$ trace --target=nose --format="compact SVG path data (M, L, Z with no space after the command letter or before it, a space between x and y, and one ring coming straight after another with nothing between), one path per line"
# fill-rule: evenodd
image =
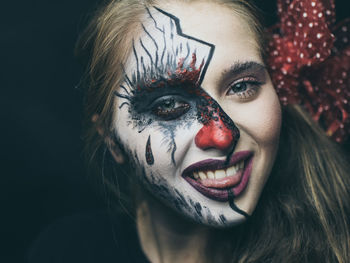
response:
M196 146L204 150L211 148L220 149L218 150L226 151L230 150L236 143L239 136L239 132L232 122L233 127L229 129L220 116L216 115L211 118L198 132L195 137L195 142Z

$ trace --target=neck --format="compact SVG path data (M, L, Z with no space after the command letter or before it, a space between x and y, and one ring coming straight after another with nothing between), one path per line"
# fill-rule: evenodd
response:
M207 249L212 230L208 228L189 221L183 218L151 196L147 192L142 192L138 199L137 206L137 228L141 246L148 259L153 263L166 263L170 262L174 263L179 262L185 263L200 262L207 262L208 249Z

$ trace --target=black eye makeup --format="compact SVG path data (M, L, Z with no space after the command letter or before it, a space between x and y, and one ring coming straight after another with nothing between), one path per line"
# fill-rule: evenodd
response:
M167 80L161 80L159 81L153 81L150 86L149 83L134 92L133 96L130 97L130 110L136 114L146 116L158 121L168 121L175 120L186 114L192 107L195 103L196 100L195 95L190 93L189 90L193 90L193 83L178 83L177 81Z
M169 96L164 96L158 99L151 105L152 111L153 114L158 118L165 121L175 120L185 114L191 108L189 103L187 103L184 99L179 96L173 95L167 95Z

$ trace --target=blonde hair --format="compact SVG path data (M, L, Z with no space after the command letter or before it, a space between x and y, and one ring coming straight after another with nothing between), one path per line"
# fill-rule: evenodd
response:
M269 180L264 190L256 210L252 216L245 224L220 234L218 242L225 242L227 249L225 254L231 262L346 262L350 259L350 238L348 221L350 196L349 190L350 182L347 174L349 170L348 164L338 146L329 141L322 130L308 117L300 107L295 105L283 108L283 122L278 156ZM129 185L128 166L125 165L117 170L114 162L109 158L105 159L106 149L113 146L96 132L101 126L106 136L113 137L111 125L115 109L113 92L122 80L122 65L130 53L130 42L134 34L137 34L141 18L145 12L145 6L157 5L160 1L148 0L129 0L127 1L112 1L98 11L82 35L78 49L88 54L89 58L85 82L86 89L85 112L85 142L89 171L100 174L99 181L119 202L130 207L132 203L128 195ZM248 22L264 57L264 35L259 22L255 15L255 9L244 0L194 0L212 2L226 6ZM90 121L96 113L99 117L96 122ZM173 1L189 3L194 1L186 0L171 0ZM121 175L125 172L126 176Z
M338 145L328 139L324 132L309 117L300 106L291 105L283 108L283 119L279 151L274 167L267 184L264 189L256 210L250 220L244 225L235 230L235 235L242 236L241 240L235 241L237 248L233 262L348 262L350 258L350 241L348 217L350 210L349 202L350 198L349 188L350 182L348 174L349 168L347 160ZM254 228L254 232L249 230Z

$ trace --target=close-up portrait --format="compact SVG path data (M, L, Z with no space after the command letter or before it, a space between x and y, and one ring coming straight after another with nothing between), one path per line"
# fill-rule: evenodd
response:
M9 3L4 32L5 71L4 119L4 163L3 186L2 262L51 263L110 263L114 262L191 263L346 263L350 261L350 7L346 0L113 0L96 1L70 3L25 3L19 12Z

